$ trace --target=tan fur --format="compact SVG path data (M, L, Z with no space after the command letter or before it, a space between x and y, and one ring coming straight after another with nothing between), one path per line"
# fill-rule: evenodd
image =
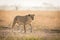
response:
M34 15L29 14L25 16L16 16L14 19L12 27L13 29L16 23L19 25L23 25L24 27L25 32L26 32L26 28L25 25L29 24L31 26L31 30L32 32L32 28L31 23L34 18Z

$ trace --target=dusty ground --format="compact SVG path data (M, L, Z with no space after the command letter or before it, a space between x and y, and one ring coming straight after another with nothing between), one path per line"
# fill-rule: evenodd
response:
M20 33L20 30L16 30L16 29L12 31L12 29L6 28L2 28L4 29L0 29L0 40L34 40L34 39L37 40L60 40L60 33L49 32L48 30L44 29L36 30L38 29L33 29L33 30L32 34L28 29L26 33L25 34L22 30ZM46 30L46 31L45 32L45 30ZM29 38L30 38L31 39L29 39Z

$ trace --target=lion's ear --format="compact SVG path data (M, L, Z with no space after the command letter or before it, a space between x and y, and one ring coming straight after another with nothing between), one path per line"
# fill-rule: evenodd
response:
M30 16L30 14L27 15Z

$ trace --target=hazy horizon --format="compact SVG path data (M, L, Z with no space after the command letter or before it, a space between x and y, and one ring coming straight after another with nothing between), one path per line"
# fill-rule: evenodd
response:
M17 6L17 10L60 10L60 1L58 0L0 0L0 10L16 10L16 8Z

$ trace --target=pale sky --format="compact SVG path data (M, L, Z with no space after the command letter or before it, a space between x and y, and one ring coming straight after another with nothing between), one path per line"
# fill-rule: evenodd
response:
M15 5L19 7L22 7L22 8L34 8L34 7L38 7L39 8L39 7L47 8L47 7L55 7L59 9L60 8L60 0L0 0L0 6L5 6L6 5L6 6L15 6ZM7 9L11 7L8 7ZM13 8L13 7L12 8ZM1 9L1 8L0 8ZM6 8L5 8L6 9Z

